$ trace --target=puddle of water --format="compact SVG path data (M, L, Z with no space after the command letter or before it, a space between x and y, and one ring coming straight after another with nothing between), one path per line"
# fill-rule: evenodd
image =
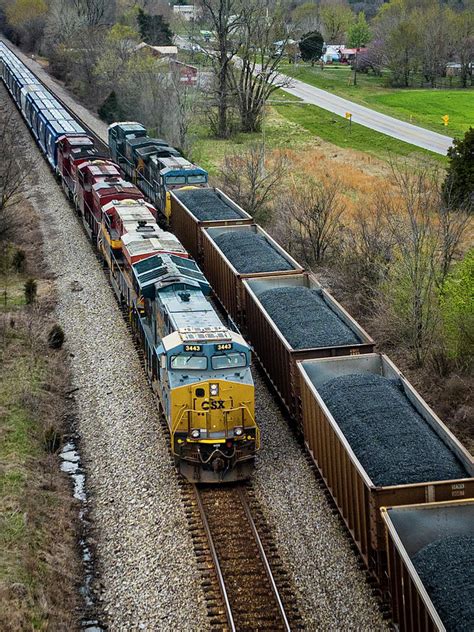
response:
M87 498L85 486L85 473L81 465L80 456L77 446L74 439L70 439L63 447L60 453L61 462L60 469L71 477L73 484L73 497L80 501L79 518L82 533L86 528L86 502ZM92 584L94 573L93 559L91 551L85 539L81 538L79 542L83 566L83 581L80 588L80 592L84 600L86 608L85 618L81 622L81 629L90 632L104 632L104 629L95 618L88 616L96 610L96 605L92 590Z

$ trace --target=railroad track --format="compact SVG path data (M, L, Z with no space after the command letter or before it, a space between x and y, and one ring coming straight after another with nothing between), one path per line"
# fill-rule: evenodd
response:
M276 632L302 629L302 622L289 580L278 555L269 530L256 504L250 484L219 488L188 485L187 490L183 490L185 504L206 599L212 629L232 632L269 630Z

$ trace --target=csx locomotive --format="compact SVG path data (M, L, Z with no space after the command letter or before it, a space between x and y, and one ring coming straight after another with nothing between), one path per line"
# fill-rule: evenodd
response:
M224 327L208 299L210 288L202 273L175 236L159 227L157 221L158 213L137 187L122 178L120 168L95 146L94 140L5 45L0 42L0 70L1 76L39 146L59 178L66 193L73 202L91 240L101 253L110 273L110 280L119 301L126 309L135 333L143 345L148 376L157 395L170 431L172 451L177 469L192 482L225 482L247 478L251 474L260 440L254 413L254 387L250 367L250 349L241 336ZM150 164L142 146L140 173L156 174L157 181L151 180L154 190L150 197L165 211L168 187L180 186L183 168L197 186L207 183L207 172L186 163L173 148L161 149L162 143Z

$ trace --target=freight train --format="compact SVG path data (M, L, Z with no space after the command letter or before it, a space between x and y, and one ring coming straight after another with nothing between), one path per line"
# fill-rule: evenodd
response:
M67 195L74 204L90 238L101 254L109 270L111 284L122 306L126 309L130 323L143 348L147 373L169 427L171 447L177 470L191 482L218 483L246 479L251 475L260 442L259 429L255 421L253 380L250 367L251 356L249 347L240 334L225 327L209 300L210 287L203 274L175 236L158 225L156 208L144 199L143 193L133 184L122 178L120 167L95 147L94 140L86 131L38 81L2 43L0 47L1 75L40 148L60 180ZM176 177L168 174L164 179L165 188L170 185L166 178ZM198 176L204 170L194 170L194 178Z
M386 356L374 352L374 341L327 291L237 205L222 192L209 187L206 171L182 158L165 140L149 138L143 125L132 122L112 124L108 133L113 163L83 130L66 131L66 125L79 125L66 111L51 123L45 114L27 114L34 107L32 94L43 91L33 75L1 44L2 76L37 141L81 215L91 237L107 263L115 291L128 310L146 352L148 374L158 392L171 429L173 451L181 470L231 480L238 466L233 448L249 446L241 464L251 462L259 445L258 428L254 420L249 348L241 337L222 327L206 299L210 285L227 314L239 325L303 439L308 452L324 480L368 570L391 603L394 625L403 632L474 629L472 586L474 539L474 460ZM219 441L206 439L215 421L221 427ZM179 242L159 227L159 223L169 225ZM45 91L40 101L55 98ZM196 319L207 326L196 331ZM187 252L193 254L205 277ZM133 182L122 180L124 172ZM152 239L140 239L148 232Z

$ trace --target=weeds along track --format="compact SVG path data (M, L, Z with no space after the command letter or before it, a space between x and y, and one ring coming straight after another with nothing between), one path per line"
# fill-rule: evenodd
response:
M271 534L254 499L250 484L224 487L198 486L188 485L185 494L185 504L199 567L202 577L212 629L235 631L259 630L284 631L302 629L302 622L289 580L276 551Z

